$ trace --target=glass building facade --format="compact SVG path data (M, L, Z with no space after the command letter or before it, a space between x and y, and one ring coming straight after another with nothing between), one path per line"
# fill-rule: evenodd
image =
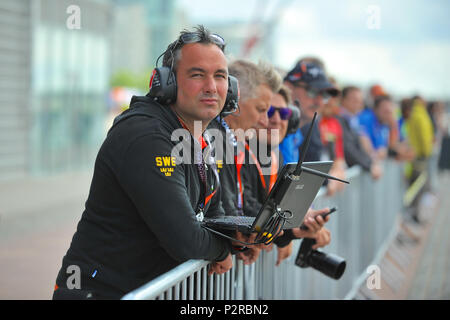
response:
M3 87L0 83L0 101L4 102L0 110L2 116L9 117L10 121L0 122L0 179L14 178L26 175L41 175L92 167L97 151L106 134L105 121L107 111L110 69L110 16L111 5L109 1L91 0L77 1L80 24L78 28L72 28L68 21L74 12L67 9L72 5L72 1L56 0L2 0L0 6L0 27L9 25L14 35L9 38L5 33L0 33L0 50L0 69L8 68L10 74L15 76L4 80Z
M108 1L90 1L78 2L79 28L73 28L70 22L76 12L66 10L71 5L70 1L42 0L39 7L33 7L37 12L33 33L32 78L32 97L31 153L31 172L44 174L88 167L93 165L94 158L105 135L105 128L104 124L107 111L107 101L109 85L110 62L109 41L110 37L109 30L111 21L109 20L110 6Z
M131 71L135 74L149 73L157 58L177 35L185 21L176 13L176 0L0 0L0 181L29 176L40 176L76 170L92 169L99 148L106 135L111 118L110 83L111 75L122 69ZM72 23L78 18L79 25ZM73 11L73 6L79 10Z

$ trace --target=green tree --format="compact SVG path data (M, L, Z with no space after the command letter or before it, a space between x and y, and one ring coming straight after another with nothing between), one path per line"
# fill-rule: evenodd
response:
M134 88L139 90L145 93L148 91L148 86L152 70L147 70L143 72L138 73L134 73L128 70L119 70L111 76L110 83L110 87L118 87L116 86L123 87Z

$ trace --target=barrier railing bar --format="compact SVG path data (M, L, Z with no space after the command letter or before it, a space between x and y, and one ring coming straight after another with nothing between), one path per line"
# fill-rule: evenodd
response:
M162 293L166 291L168 287L173 287L177 283L183 280L188 276L200 268L207 266L210 262L203 260L190 260L184 263L183 263L171 270L163 274L151 281L137 289L124 296L122 299L126 300L131 299L140 299L149 300L154 299ZM169 290L167 294L171 294L171 290Z

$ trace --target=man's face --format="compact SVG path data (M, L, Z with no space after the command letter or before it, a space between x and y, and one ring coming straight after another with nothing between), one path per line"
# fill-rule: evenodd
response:
M375 114L379 121L384 124L387 125L391 122L393 115L393 107L392 102L388 100L384 100L379 104L377 108L374 109Z
M270 88L266 84L262 84L256 88L255 93L256 98L250 98L246 100L239 103L240 109L240 113L227 117L227 121L230 120L230 125L235 129L241 129L245 131L251 128L255 128L258 126L267 126L268 119L267 114L273 94Z
M324 106L321 110L320 114L324 117L331 117L335 115L337 106L339 102L339 97L332 97L330 98L329 98L328 102L324 104Z
M225 56L218 46L211 44L192 43L184 45L181 50L181 57L177 64L176 76L177 82L177 99L174 107L178 114L186 121L210 121L216 117L223 108L226 98L228 87L228 71L227 62Z
M313 95L308 93L307 89L302 84L298 84L294 85L290 84L289 86L292 90L292 95L293 101L298 100L300 103L300 107L303 120L311 120L316 112L320 113L324 106L324 102L322 94L317 94Z
M258 131L258 138L261 143L265 142L269 145L273 146L277 146L284 138L287 132L288 124L289 120L287 119L285 120L281 119L279 111L275 111L268 121L265 127L263 123L259 123L256 128ZM287 106L285 99L279 94L274 94L271 101L271 106L278 108L286 108ZM279 130L277 135L276 130Z
M345 98L343 98L341 103L343 107L353 114L357 114L358 113L363 109L364 105L363 95L361 91L362 90L350 90L352 91L348 92Z

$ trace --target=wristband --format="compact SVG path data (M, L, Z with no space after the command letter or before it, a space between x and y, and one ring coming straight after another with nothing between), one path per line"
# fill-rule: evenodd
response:
M296 239L292 231L292 229L286 229L285 231L284 229L284 234L276 239L275 238L274 242L277 246L282 248L286 246L294 239Z

